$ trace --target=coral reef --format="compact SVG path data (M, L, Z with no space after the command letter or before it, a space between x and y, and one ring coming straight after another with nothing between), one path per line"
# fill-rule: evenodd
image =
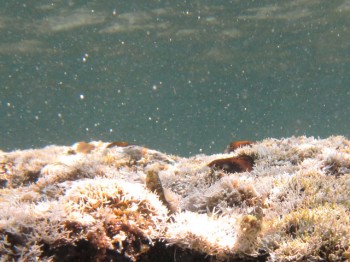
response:
M198 155L188 158L170 155L124 142L79 142L71 146L49 146L44 148L9 152L0 151L0 261L229 261L350 261L350 141L343 137L335 136L324 139L316 139L312 137L294 137L282 139L267 139L255 142L243 141L231 143L226 153L211 155Z

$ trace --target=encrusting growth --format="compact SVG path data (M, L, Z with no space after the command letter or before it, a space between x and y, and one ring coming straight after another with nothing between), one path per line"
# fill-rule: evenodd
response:
M350 256L350 141L343 137L335 136L324 139L302 137L232 142L225 153L213 155L199 155L187 158L165 154L158 151L122 142L79 142L71 146L49 146L44 148L0 153L0 261L215 261L348 261Z

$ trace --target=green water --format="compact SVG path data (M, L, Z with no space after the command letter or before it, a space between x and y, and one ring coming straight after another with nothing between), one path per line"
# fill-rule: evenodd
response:
M332 135L350 136L350 28L350 0L292 0L180 1L8 1L1 0L0 16L0 149L8 151L20 148L40 147L50 144L70 145L83 140L124 141L183 156L204 153L221 152L231 140L257 140L269 137L284 137L299 135L326 137Z

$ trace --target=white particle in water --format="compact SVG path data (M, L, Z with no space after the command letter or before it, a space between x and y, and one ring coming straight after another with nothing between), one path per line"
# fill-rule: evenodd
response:
M82 59L82 60L84 63L87 62L88 57L89 59L89 54L87 53L85 53Z

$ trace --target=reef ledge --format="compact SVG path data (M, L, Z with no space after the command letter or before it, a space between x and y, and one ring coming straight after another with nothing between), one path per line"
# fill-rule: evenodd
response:
M346 137L334 136L324 139L303 136L280 139L267 139L250 143L238 143L241 147L212 155L201 155L185 158L122 142L80 142L70 146L50 146L40 149L21 150L10 152L0 152L0 261L323 261L350 261L350 142Z

